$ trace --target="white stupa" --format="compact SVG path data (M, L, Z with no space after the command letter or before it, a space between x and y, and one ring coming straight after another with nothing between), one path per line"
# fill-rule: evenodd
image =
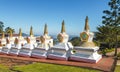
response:
M18 38L15 38L14 42L14 46L12 46L9 52L9 55L18 55L20 51L20 50L22 47L21 43L19 42Z
M21 49L20 48L19 56L29 56L27 57L31 56L31 53L35 46L36 40L36 39L33 34L32 27L30 29L30 37L27 37L26 39L27 43L23 45Z
M5 36L3 31L2 33L2 37L0 41L0 53L2 49L2 47L6 45L6 41Z
M10 44L10 42L8 38L6 38L6 42L7 42L5 46L2 47L1 53L6 54L8 54L11 48L12 44Z
M44 36L43 34L40 38L41 43L39 44L37 44L39 45L32 50L32 56L31 54L32 57L41 58L47 58L47 54L46 56L47 52L47 50L51 47L53 47L53 40L48 34L47 24L45 24L44 31Z
M14 44L15 37L13 37L12 31L10 31L9 38L10 44Z
M32 27L31 25L30 32L30 37L29 35L30 42L32 45L33 43L35 47L37 47L36 38L33 33Z
M22 35L22 31L20 27L19 32L18 41L22 46L27 43L27 42Z
M53 59L64 60L68 60L68 58L70 55L70 51L73 47L71 43L69 41L68 43L69 36L66 34L65 29L64 22L63 20L62 25L61 33L59 33L57 37L59 41L59 43L55 45L51 48L48 50L48 58Z
M71 60L80 61L94 63L96 63L103 57L97 53L97 51L99 48L100 47L96 46L92 40L93 40L94 33L90 32L89 29L90 31L88 21L88 17L86 17L85 23L85 27L83 32L81 33L80 34L81 41L80 46L73 47L75 48L73 49L75 52L75 53L71 55L69 59Z
M6 44L6 40L4 32L2 32L2 36L1 41L2 46L5 46Z
M19 32L19 36L15 38L14 42L14 46L12 46L9 52L9 55L18 55L20 51L20 50L25 43L27 43L27 42L22 35L22 31L20 27Z

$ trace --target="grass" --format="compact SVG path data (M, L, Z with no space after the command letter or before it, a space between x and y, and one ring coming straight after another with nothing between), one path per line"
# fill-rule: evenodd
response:
M120 72L120 65L117 65L115 69L115 72Z
M34 63L32 64L20 66L16 66L15 65L14 70L24 72L101 72L99 71L90 69L82 68L74 67L68 66L56 65L52 64L38 63Z
M10 70L8 70L10 69L6 66L0 64L0 72L14 72Z

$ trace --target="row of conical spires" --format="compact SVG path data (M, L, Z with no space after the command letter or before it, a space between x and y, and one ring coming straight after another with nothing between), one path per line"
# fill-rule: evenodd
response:
M85 23L84 31L89 32L90 28L89 27L88 20L88 16L86 16ZM64 19L62 23L61 33L64 33L65 32L65 28ZM47 34L48 34L47 24L45 24L44 31L44 35ZM32 26L31 25L30 32L30 36L33 36ZM22 32L20 27L19 32L19 36L22 36ZM6 37L4 35L4 31L2 34L2 38ZM12 37L12 31L10 31L10 37Z

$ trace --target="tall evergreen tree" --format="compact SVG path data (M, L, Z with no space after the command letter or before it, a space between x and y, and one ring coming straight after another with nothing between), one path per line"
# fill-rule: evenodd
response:
M97 37L99 41L107 43L109 46L110 47L115 46L115 45L117 41L117 35L120 30L119 31L120 27L120 0L110 0L110 2L108 2L108 6L110 7L110 10L104 10L103 13L106 14L102 17L103 19L102 23L104 24L98 27L97 28L98 32L96 34L96 39ZM117 52L117 49L115 49L115 56Z
M0 22L0 33L4 32L3 31L4 24L1 20Z

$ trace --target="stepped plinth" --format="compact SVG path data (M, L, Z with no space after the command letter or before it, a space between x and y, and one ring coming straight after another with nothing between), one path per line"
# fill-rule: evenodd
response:
M103 57L101 55L96 52L99 50L99 47L95 45L93 41L92 42L94 34L95 33L90 32L89 29L88 21L88 17L86 17L86 19L85 23L86 21L84 30L81 34L80 32L81 43L80 41L80 46L77 46L73 48L74 53L71 55L69 59L71 60L78 61L88 62L92 63L96 63Z
M70 51L73 47L71 43L69 41L68 43L69 36L66 34L64 25L64 21L63 20L62 25L61 33L58 34L57 38L59 41L59 43L55 45L51 48L48 50L48 55L47 53L48 57L48 58L53 59L64 60L68 60L68 59L70 55Z
M48 49L51 49L49 48L53 46L53 40L48 34L47 25L45 24L44 33L45 34L40 37L41 44L40 42L37 47L35 47L32 51L32 55L30 56L37 58L47 58L47 53Z

